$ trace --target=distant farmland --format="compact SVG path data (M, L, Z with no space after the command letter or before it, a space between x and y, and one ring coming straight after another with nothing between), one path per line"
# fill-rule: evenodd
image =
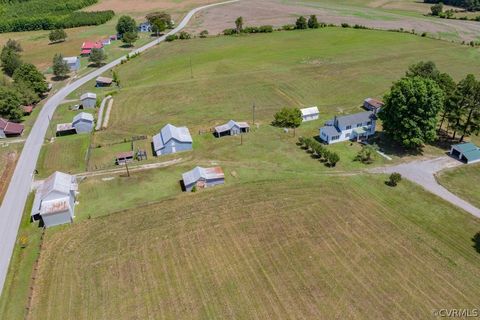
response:
M219 319L283 319L302 318L409 319L430 318L434 309L452 306L470 308L478 306L480 282L480 256L472 246L471 238L480 228L480 222L407 182L396 188L385 187L383 176L360 176L270 182L269 181L226 187L195 194L185 194L160 203L90 220L48 232L36 284L31 319Z

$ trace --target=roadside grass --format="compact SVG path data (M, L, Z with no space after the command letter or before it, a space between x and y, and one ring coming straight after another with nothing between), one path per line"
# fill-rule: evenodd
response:
M33 203L34 195L32 192L28 198L18 234L17 239L10 263L9 269L0 300L0 313L3 319L24 319L26 314L26 309L30 292L30 288L32 284L32 275L35 262L39 256L42 230L39 228L37 223L30 223L30 214ZM27 246L21 249L19 239L23 237L28 237Z
M86 157L91 136L84 134L74 135L59 137L52 143L46 142L41 150L37 164L38 178L46 178L54 172L59 171L67 173L78 173L86 171Z
M472 246L472 238L480 228L480 221L406 181L395 188L386 187L382 175L362 175L350 177L320 177L303 175L289 179L278 179L272 174L269 179L246 184L230 184L195 193L182 194L152 205L140 206L111 215L87 220L47 231L34 296L31 318L65 319L74 314L78 319L93 318L123 319L160 317L166 319L199 318L271 319L304 318L317 319L339 314L346 318L368 319L375 318L390 319L431 318L432 310L446 306L477 307L480 282L480 256ZM142 181L136 181L139 189L146 188Z
M452 169L448 169L440 172L436 177L439 183L455 194L479 208L480 208L480 188L479 184L480 178L480 164L474 164L470 165L467 165Z

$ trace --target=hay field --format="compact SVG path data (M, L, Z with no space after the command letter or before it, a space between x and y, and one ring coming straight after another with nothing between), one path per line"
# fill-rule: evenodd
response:
M470 308L478 306L480 281L480 256L472 246L471 238L480 228L479 222L406 181L397 188L385 187L383 176L362 176L277 181L273 180L212 189L205 192L182 195L157 204L146 206L48 231L41 258L30 319L46 318L51 319L226 319L280 319L303 318L406 319L431 318L434 308L455 307Z

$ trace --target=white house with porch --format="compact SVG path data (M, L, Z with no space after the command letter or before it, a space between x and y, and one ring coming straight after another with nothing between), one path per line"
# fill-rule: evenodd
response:
M328 144L351 140L356 140L358 141L367 139L376 132L376 117L375 112L369 111L349 115L341 116L335 116L334 119L327 121L324 126L320 130L320 138Z

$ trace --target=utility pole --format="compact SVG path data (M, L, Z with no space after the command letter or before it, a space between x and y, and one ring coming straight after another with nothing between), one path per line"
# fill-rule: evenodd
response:
M52 134L52 138L56 137L55 136L55 133L53 129L50 116L48 116L49 124L50 129Z
M128 162L126 158L125 160L125 164L127 175L127 177L130 177L130 175L128 167Z
M253 119L253 126L255 126L255 108L256 110L255 102L254 102L252 107Z
M241 141L241 145L243 145L243 135L244 134L240 133Z

